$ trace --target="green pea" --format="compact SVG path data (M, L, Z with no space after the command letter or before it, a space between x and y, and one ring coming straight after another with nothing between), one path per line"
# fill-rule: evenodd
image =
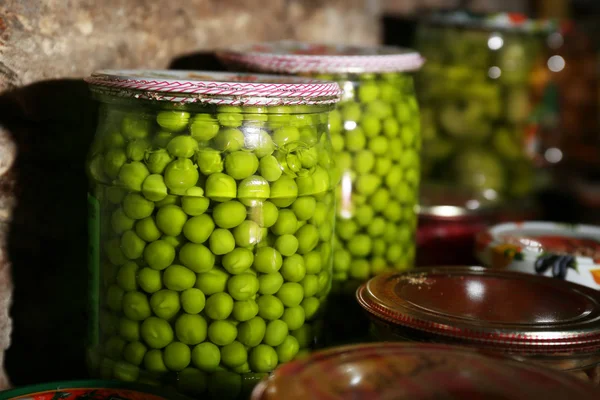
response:
M232 368L240 366L246 363L248 357L246 349L243 344L238 341L235 341L221 348L221 359L223 364L228 367Z
M191 351L189 347L185 344L180 342L173 342L165 347L163 356L164 362L166 366L169 370L176 371L181 371L189 365L191 361Z
M293 126L282 126L274 131L272 138L276 146L281 147L285 145L300 140L300 132L298 128Z
M114 311L120 311L122 307L123 299L125 293L123 289L122 289L116 285L111 285L107 291L107 300L106 300L108 308Z
M233 400L239 398L242 386L242 377L240 374L223 370L219 370L214 372L211 377L208 388L209 398L228 400Z
M183 226L182 230L185 237L192 242L198 244L203 243L213 234L215 225L212 219L209 215L204 214L202 215L196 216L189 219Z
M147 120L145 115L138 115L132 114L134 115L128 115L123 118L121 125L121 132L123 136L127 139L135 139L144 138L148 136L150 132L152 125L151 121Z
M219 348L215 344L208 342L204 342L195 346L191 353L191 360L194 366L198 368L203 371L209 372L213 372L217 369L219 365L221 360L221 356Z
M134 161L141 161L145 159L147 151L149 151L150 147L149 141L145 139L140 139L129 142L126 148L126 153L128 158Z
M298 220L302 221L306 221L313 217L316 209L316 199L310 195L305 197L301 197L294 201L291 207Z
M140 325L138 321L134 321L123 317L119 319L119 323L118 330L120 337L128 341L132 342L136 341L140 339Z
M260 247L256 252L254 259L253 265L254 269L258 272L265 273L274 273L278 271L282 266L283 260L281 254L275 249L271 247Z
M392 117L387 117L383 122L383 133L389 138L393 138L397 137L400 131L400 127L396 120Z
M213 268L215 264L215 256L207 247L201 244L193 243L185 243L179 251L179 259L184 266L197 273L201 273L206 272Z
M353 102L348 102L344 104L340 104L342 120L349 121L359 121L361 116L362 111L360 104Z
M284 305L280 299L272 295L261 295L256 301L258 305L259 309L259 316L265 319L270 320L274 320L279 319L283 315L284 309Z
M112 336L106 341L105 346L105 351L106 355L114 360L118 360L121 359L122 355L126 342L121 338L117 336Z
M133 291L137 289L136 276L139 266L134 262L130 261L125 264L119 268L117 275L116 280L118 284L123 290L128 291Z
M302 306L298 305L293 307L286 308L283 315L281 319L287 326L291 330L295 330L300 328L305 322L306 317L305 316L305 311Z
M312 274L307 274L305 276L300 283L302 286L304 294L307 297L316 295L318 291L318 279L316 275Z
M137 275L137 282L142 290L143 290L147 293L154 293L162 288L162 280L161 273L157 270L149 268L142 268Z
M288 334L288 326L284 321L280 320L273 320L268 323L266 327L265 335L263 341L266 344L273 347L280 345L284 341Z
M232 233L228 230L219 228L214 230L209 239L209 246L211 251L216 255L223 255L228 253L232 251L235 247L235 240Z
M386 270L388 266L386 261L385 259L380 257L376 257L376 258L371 259L370 265L371 269L371 273L372 275L376 275L382 273Z
M232 315L233 318L238 321L247 321L253 318L258 314L259 308L257 303L253 300L247 300L243 301L236 301L233 308Z
M127 192L123 189L116 186L106 187L106 197L111 204L120 204L123 200Z
M157 123L162 127L170 131L177 132L185 129L188 123L190 118L190 114L186 112L180 111L160 111L157 116Z
M217 120L213 118L210 114L196 114L192 119L190 126L190 132L192 137L197 140L207 141L210 140L216 136L219 130L219 124Z
M275 224L279 217L279 210L277 206L271 202L265 201L254 207L252 207L249 213L249 218L260 226L265 228L269 228Z
M124 347L123 353L123 357L125 360L133 365L138 366L142 363L147 350L147 347L142 343L138 341L133 342L129 343Z
M298 254L305 254L312 251L317 245L319 241L319 231L314 225L310 224L306 224L298 229L296 236L298 240ZM324 229L324 231L330 232L330 229Z
M345 272L349 270L351 261L352 260L352 256L347 250L339 249L334 252L333 265L334 271L339 272Z
M175 316L179 311L181 307L178 293L174 291L163 289L153 294L150 299L150 306L153 313L157 316L166 320L168 320Z
M276 239L275 244L275 248L284 256L290 256L296 253L298 249L298 239L294 236L290 234L287 234L280 236Z
M298 254L294 254L294 255L284 258L281 269L281 273L285 280L291 282L300 282L304 277L306 273L306 269L304 264L304 260L302 256Z
M139 376L139 368L132 364L123 361L119 361L115 363L113 373L115 378L122 381L129 382L134 382L138 380Z
M259 165L259 171L260 175L268 181L272 182L276 181L282 176L283 170L276 157L269 155L261 158Z
M183 227L187 220L187 215L179 206L173 205L167 205L160 208L156 216L156 222L159 229L168 236L176 236L182 233Z
M136 291L132 291L124 294L122 299L123 311L124 315L128 318L135 321L140 321L145 319L149 317L151 313L150 305L147 298L145 294Z
M138 236L143 240L147 242L152 242L158 240L162 234L158 228L155 221L153 217L147 217L135 223L135 231Z
M168 371L168 370L164 362L163 355L161 350L153 349L155 350L149 350L146 354L144 358L144 366L148 371L158 373L163 373Z
M183 343L189 345L195 345L205 341L207 334L207 322L202 316L195 314L182 314L177 319L175 323L175 333L178 340Z
M276 295L286 307L291 307L298 306L301 302L304 296L304 292L303 287L299 283L293 282L285 282L278 291Z
M162 270L171 265L175 258L175 248L170 244L164 240L156 240L145 247L143 255L145 261L151 269Z
M292 210L288 209L283 209L279 211L277 220L273 226L271 227L271 231L277 235L295 234L296 231L298 220L295 214Z
M379 95L379 88L376 83L372 82L365 82L360 85L358 89L358 97L361 103L368 103L373 101L377 99Z
M208 271L203 273L198 274L195 287L201 290L204 294L208 296L216 293L225 291L227 282L229 278L229 274L224 270L218 267L214 267Z
M370 275L370 270L369 261L362 259L352 260L350 267L349 272L350 277L356 279L363 281L368 279Z
M370 252L372 246L371 239L368 235L359 234L351 238L348 243L348 249L352 255L359 257L363 257L367 256Z
M133 230L129 230L122 235L121 240L121 249L124 255L130 260L140 258L142 255L146 244Z
M208 377L206 373L197 369L190 367L184 369L178 373L177 382L177 387L178 391L195 396L199 396L203 395L206 390L208 386ZM192 353L192 363L193 361L193 351Z
M239 225L233 229L233 233L235 241L237 246L244 248L248 248L252 247L258 243L262 239L261 229L259 225L255 222L250 220L246 220Z
M166 147L169 142L175 135L175 133L166 131L160 131L155 134L155 135L152 141L154 146L160 148L166 148Z
M294 179L288 176L282 176L276 181L271 183L271 189L270 194L271 202L275 205L279 207L287 207L291 205L296 199L298 195L298 186L294 180Z
M138 161L134 161L125 164L119 169L118 179L121 184L126 188L133 191L141 191L143 182L149 174L148 170L144 164Z
M164 199L167 195L167 188L165 184L162 176L158 174L153 174L147 176L142 185L142 192L144 196L149 200L154 201L159 201Z
M262 202L270 197L270 185L266 179L257 175L253 175L241 181L238 186L237 193L239 199L244 205L251 206L259 202Z
M223 292L210 295L206 300L205 311L206 315L213 320L223 320L229 317L233 310L234 301L230 294Z
M307 274L315 274L320 272L322 268L321 253L314 251L307 253L303 255L304 262Z
M173 236L163 235L160 239L168 243L172 246L178 251L185 241L185 239L183 235Z
M190 288L185 290L181 294L180 299L181 305L184 311L189 314L198 314L204 309L205 305L205 297L204 293L200 290L196 288Z
M155 174L162 174L166 168L173 160L170 154L164 149L160 149L149 152L146 156L145 162L150 173Z
M167 195L164 199L160 201L155 203L155 205L158 209L165 206L170 205L180 206L181 204L181 199L179 196L171 195Z
M312 320L317 315L320 308L321 304L318 298L314 297L305 297L302 302L301 305L304 311L305 320ZM296 328L299 329L300 327Z
M387 245L384 239L379 238L373 240L372 249L372 255L379 256L380 256L384 255L387 249ZM385 231L385 226L384 229Z
M145 218L150 216L154 210L154 203L146 199L141 195L136 193L129 193L123 200L123 209L125 213L128 217L136 220Z
M255 154L242 151L236 151L228 154L225 159L225 169L228 175L237 180L242 180L251 176L256 172L259 166L259 161Z
M380 133L382 128L380 120L375 115L364 114L361 119L360 124L364 132L366 137L371 138L371 140L375 139Z
M305 324L300 328L291 332L291 335L295 337L297 340L301 349L305 348L310 347L314 340L314 334L312 330L312 326L309 324Z
M402 257L402 248L398 246L392 246L389 246L386 253L386 257L387 261L391 263L395 263L399 261Z
M213 211L213 218L216 225L222 228L228 229L236 227L244 221L246 217L246 209L244 205L237 201L227 201L216 206Z
M122 208L119 208L113 212L111 216L111 227L115 233L120 234L124 232L133 228L135 220L127 216Z
M208 337L211 342L219 346L225 346L231 343L236 339L237 335L237 327L231 321L225 320L215 320L209 325L208 332Z
M164 172L164 182L169 189L175 193L180 194L185 193L185 191L194 186L195 186L199 178L199 173L196 165L188 158L179 158L168 164Z
M166 287L171 290L178 291L182 291L193 287L195 283L196 279L196 274L191 270L183 266L173 264L165 269L163 275L163 281Z
M254 260L253 252L245 248L238 247L233 250L225 255L222 260L222 264L225 269L228 272L232 274L240 274L246 271L251 267Z
M238 151L242 149L245 143L245 139L244 135L242 131L233 127L228 128L222 128L213 140L215 148L221 151L226 151L231 152Z
M275 146L271 137L267 131L261 130L256 134L250 134L246 131L246 146L249 150L253 151L256 156L260 158L266 157L272 154L275 148Z
M356 152L361 150L365 148L366 144L366 137L363 131L360 127L358 127L350 131L346 132L346 147L349 151Z
M249 359L249 363L253 371L260 372L270 372L277 366L278 362L278 357L276 351L271 347L265 344L261 344L252 349L250 353Z
M299 348L299 344L296 338L292 335L288 335L280 345L276 349L277 354L278 358L278 362L283 363L288 362L294 359L294 357L298 354Z
M237 186L234 178L222 173L214 173L207 178L205 189L206 196L213 200L221 202L235 198L237 193Z
M383 212L383 215L389 220L393 222L396 222L401 220L403 215L403 211L402 208L399 203L395 202L390 202L386 208Z
M104 146L107 148L115 147L113 148L121 147L125 146L125 139L120 133L116 132L111 132L104 137Z
M121 168L127 161L127 156L125 152L121 149L109 149L104 156L103 166L103 170L107 176L113 179L118 177Z
M239 324L238 327L238 333L237 340L243 344L249 347L253 347L257 346L262 342L266 332L266 324L263 318L257 317L252 318Z
M254 296L257 292L259 288L259 284L258 280L255 275L245 274L241 274L239 275L235 275L230 278L227 284L228 291L231 296L236 300L248 300Z

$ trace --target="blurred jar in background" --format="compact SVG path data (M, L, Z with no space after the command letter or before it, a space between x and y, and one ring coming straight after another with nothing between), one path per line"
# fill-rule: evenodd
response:
M425 182L440 182L478 191L493 191L503 198L522 198L531 194L536 186L534 161L539 149L539 122L548 113L535 105L531 90L532 73L538 59L544 53L545 39L553 29L551 21L534 21L517 14L498 14L484 18L456 12L434 15L422 21L417 32L416 46L428 61L417 78L418 95L421 103L423 146L423 178Z

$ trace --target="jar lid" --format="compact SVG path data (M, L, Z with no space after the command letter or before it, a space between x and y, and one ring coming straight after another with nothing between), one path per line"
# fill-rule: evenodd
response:
M358 289L357 298L362 307L373 316L397 326L428 334L436 340L455 342L496 351L530 354L556 354L562 352L594 352L600 350L600 292L576 284L538 276L509 271L489 269L481 267L437 267L411 270L407 272L381 275L373 278Z
M505 268L525 273L542 275L570 281L596 289L600 289L600 227L588 225L568 225L551 222L529 221L525 222L512 222L496 225L479 233L476 238L476 255L484 264L493 268Z
M465 26L490 30L511 31L530 33L548 33L559 28L559 21L552 19L533 19L524 14L511 12L505 12L485 14L474 13L460 10L462 11L441 12L433 13L427 18L431 22L443 25Z
M399 400L481 398L525 400L533 398L556 399L597 399L598 393L595 387L570 375L497 356L484 355L474 351L436 344L377 343L339 347L315 353L304 359L288 363L275 370L271 376L259 384L253 391L252 400L357 399L395 399Z
M497 208L499 202L497 193L493 190L488 190L481 192L472 191L465 189L447 185L430 183L421 185L420 194L420 200L417 208L419 215L443 218L455 218L479 215L493 211Z
M21 387L1 392L0 393L0 398L4 399L23 400L46 400L50 399L73 400L87 398L97 400L170 400L185 400L189 398L170 391L162 390L158 388L145 385L126 383L119 381L91 380L80 380L78 381L65 381L39 384Z
M340 100L341 90L337 83L303 78L273 75L195 71L147 70L102 70L94 73L86 80L93 92L125 97L131 97L152 100L187 103L200 103L222 105L261 106L300 105L334 104Z
M414 50L388 46L366 47L326 44L307 43L291 41L277 41L238 46L218 52L218 56L224 61L242 65L252 70L268 72L292 74L305 73L334 73L376 73L413 71L419 69L424 63L423 57Z

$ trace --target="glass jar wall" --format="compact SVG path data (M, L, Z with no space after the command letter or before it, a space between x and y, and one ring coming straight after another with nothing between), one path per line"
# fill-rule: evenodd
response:
M533 191L535 184L534 161L538 147L537 128L540 110L534 107L531 90L532 70L542 53L548 25L525 20L519 16L503 15L486 18L479 18L458 14L431 17L418 28L416 47L428 61L416 79L421 108L423 139L423 180L440 181L476 190L493 191L503 197L525 197Z
M189 395L234 398L279 364L293 359L317 343L322 306L331 287L334 204L331 147L327 124L328 114L341 92L336 84L289 78L211 73L110 71L93 75L88 81L101 106L99 124L87 166L90 177L90 247L92 303L89 358L94 376L172 386Z

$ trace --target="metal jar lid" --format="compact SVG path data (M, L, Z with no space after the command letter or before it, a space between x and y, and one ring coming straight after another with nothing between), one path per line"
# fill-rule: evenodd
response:
M313 74L373 73L400 72L418 70L424 63L423 57L416 51L409 49L387 46L364 47L345 45L307 43L292 41L277 41L238 46L220 51L218 55L224 62L242 65L251 70L266 72L292 74L306 73Z
M358 289L357 298L362 307L370 314L395 326L402 327L431 336L436 341L457 342L472 346L498 351L531 355L556 355L560 353L591 353L600 351L600 292L583 286L544 277L503 270L488 269L481 267L439 267L435 268L419 268L407 272L381 275L373 278Z
M337 83L289 76L199 71L139 70L104 70L93 73L86 81L93 92L121 97L127 97L181 103L197 103L239 106L269 106L333 104L339 102L342 91Z
M596 388L583 381L563 373L499 357L486 356L476 352L449 346L430 344L379 343L375 344L346 346L315 353L308 358L288 363L280 367L268 378L260 383L253 391L252 400L340 400L344 399L367 400L393 399L397 400L454 399L504 399L525 400L542 398L547 400L598 399L598 393Z

